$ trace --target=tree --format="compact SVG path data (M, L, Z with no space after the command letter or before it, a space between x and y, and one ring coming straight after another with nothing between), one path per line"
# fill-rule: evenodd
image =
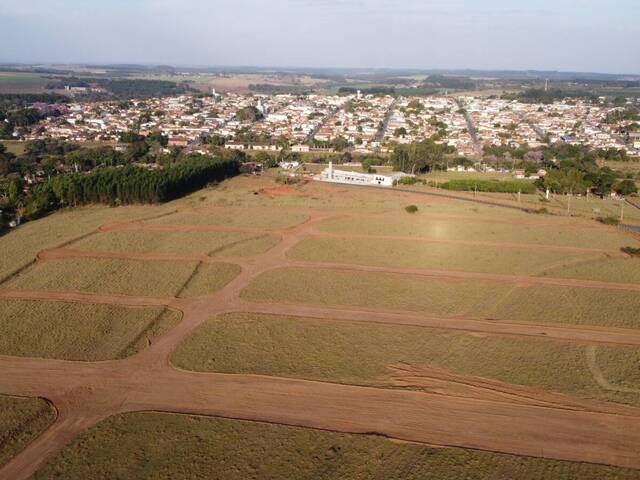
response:
M403 137L407 135L407 131L406 128L402 127L398 127L400 128L395 129L394 133L394 137Z
M421 142L396 146L392 155L392 162L394 169L413 174L430 171L437 168L441 169L445 167L445 154L450 154L455 152L455 148L449 146L436 143L430 139Z
M634 181L626 179L617 183L614 188L617 194L624 196L627 196L633 194L638 193L638 189Z
M250 106L242 109L237 112L236 117L238 121L243 122L254 122L264 117L262 114L255 106Z

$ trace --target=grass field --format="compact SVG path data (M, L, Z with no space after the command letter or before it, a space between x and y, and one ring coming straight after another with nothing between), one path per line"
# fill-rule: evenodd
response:
M359 307L369 309L406 310L442 316L464 316L530 322L559 323L640 328L640 296L637 292L573 287L541 286L518 287L504 283L466 280L443 280L386 274L291 268L282 268L263 273L241 293L248 300L259 302L300 303L329 306L333 305Z
M523 248L510 248L443 244L404 240L331 238L311 237L299 242L288 254L293 259L309 261L407 268L416 268L526 275L553 267L569 265L577 261L583 261L595 258L601 259L601 255L589 253L577 253L562 251L544 251L536 252Z
M235 277L240 272L240 267L230 264L201 264L195 261L187 262L170 262L77 258L54 260L36 264L3 285L8 288L65 291L74 291L103 294L113 294L139 296L169 297L178 296L185 298L204 295L220 289Z
M546 460L458 449L438 449L420 445L394 442L374 436L340 434L293 427L272 425L251 422L154 413L136 413L112 417L84 433L41 468L34 476L35 480L62 478L69 480L120 478L242 480L285 479L306 480L377 480L422 480L426 479L507 480L628 480L640 478L640 472L620 468Z
M148 342L163 334L180 321L180 314L160 308L127 308L102 305L16 300L1 300L0 305L0 330L4 333L0 338L0 354L5 355L49 358L84 361L96 361L123 358L136 353L147 347Z
M555 268L545 271L544 275L555 277L585 279L627 283L635 283L640 284L640 260L636 258L597 258L590 261L573 265L567 265Z
M156 207L145 207L122 207L118 208L98 207L89 207L63 210L37 221L27 223L16 229L0 237L0 280L20 268L33 261L39 251L44 249L56 247L91 232L103 224L116 221L124 221L152 217L171 210L170 206Z
M118 231L96 234L71 245L71 248L89 251L166 254L233 256L249 256L263 253L277 244L278 239L272 236L230 232L209 232L205 233L197 232L154 232L142 230L138 231Z
M188 213L182 212L163 217L160 219L149 221L148 223L158 224L197 225L206 225L232 227L247 227L265 229L280 229L293 227L307 220L308 216L301 213L285 213L274 210L275 211L249 212L196 213Z
M9 93L43 93L49 80L37 74L25 72L0 72L0 94Z
M21 398L5 396L0 396L0 466L4 464L47 428L55 419L55 411L45 400L34 398Z
M16 155L22 155L25 151L25 142L19 141L5 140L1 140L0 144L2 144L6 147L7 151Z
M637 395L608 392L599 387L588 369L584 345L536 339L462 334L417 327L375 326L333 322L322 320L239 314L234 314L211 320L202 326L176 350L171 360L178 368L207 372L237 373L292 377L323 381L376 386L394 386L390 367L403 363L420 368L438 368L461 375L488 378L497 381L582 397L640 405L640 374L632 374L640 362L640 350L633 347L599 347L601 368L610 372L615 379L625 378L630 387L639 389Z
M378 218L370 217L331 219L320 224L320 230L331 233L340 233L370 235L390 235L449 240L470 240L500 242L551 245L616 250L628 245L640 245L638 241L623 233L610 228L592 229L572 228L572 223L559 218L552 220L550 226L496 223L485 217L471 218L468 222L463 219L439 219L425 218L418 215L412 217ZM523 214L521 219L531 222L537 221L547 223L547 218ZM494 220L501 220L496 215ZM559 223L555 227L552 223Z

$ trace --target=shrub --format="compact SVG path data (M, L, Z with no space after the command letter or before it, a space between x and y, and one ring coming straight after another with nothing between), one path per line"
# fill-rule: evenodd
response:
M450 180L442 184L441 188L454 191L472 191L476 190L482 192L515 193L521 192L527 194L533 194L537 191L535 184L524 181L511 181L489 180L459 179Z
M543 207L533 211L533 213L537 214L541 214L541 215L550 213L549 212L548 209Z
M625 248L621 248L621 251L633 257L639 257L640 259L640 248L628 247L623 247Z
M410 205L406 207L405 206L405 211L408 213L412 214L417 213L419 209L418 208L416 205Z
M617 226L620 224L620 220L616 217L610 216L606 217L598 217L596 220L601 223L606 225Z
M275 181L278 183L285 185L293 185L297 184L301 182L301 178L300 177L284 175L285 174L280 174L276 177Z
M399 185L413 185L417 183L418 181L416 177L408 176L404 176L406 177L401 177L400 179L396 180L396 184Z

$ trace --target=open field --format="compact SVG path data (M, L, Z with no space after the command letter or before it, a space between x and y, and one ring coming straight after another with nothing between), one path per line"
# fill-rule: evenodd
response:
M20 141L6 140L0 140L0 144L2 144L6 147L7 151L16 155L20 155L24 153L26 149L25 146L25 142Z
M640 261L636 258L600 258L582 263L553 268L545 271L543 275L565 278L573 278L610 281L634 283L640 284Z
M4 464L49 426L55 419L55 411L46 401L36 398L22 398L0 395L0 467Z
M521 225L516 221L501 221L500 217L494 215L494 222L491 217L481 216L466 218L430 218L419 215L389 218L363 217L333 219L323 222L319 228L324 232L342 234L373 235L388 235L447 240L472 240L494 242L553 245L569 247L616 250L628 245L640 245L639 241L613 228L602 227L595 233L593 228L583 228L585 223L576 223L553 217L548 218L522 214L520 218Z
M534 285L525 287L499 282L471 280L420 278L389 274L294 268L283 268L266 272L251 283L242 293L245 299L258 302L299 303L318 305L336 305L374 309L415 311L433 315L462 316L532 322L559 323L639 328L640 295L636 292L560 286Z
M592 195L586 196L553 195L547 202L541 194L522 194L519 200L518 194L487 192L478 192L475 197L473 193L459 192L453 192L420 185L412 185L401 189L449 194L454 194L461 197L476 198L480 200L496 200L532 210L538 210L544 208L558 215L579 217L595 219L595 218L612 216L619 219L624 212L624 219L625 223L640 224L640 210L624 206L622 201L608 198L601 199Z
M343 479L372 480L376 479L405 480L432 478L442 480L464 478L470 480L546 479L551 480L628 480L640 478L638 471L593 465L554 461L448 448L443 449L414 444L393 442L377 436L339 434L293 427L241 421L155 413L137 413L116 416L104 421L81 436L36 473L34 480L57 478L76 480L91 478L152 478L156 479L199 478L227 480L254 480L288 478L299 480Z
M90 233L105 223L153 217L171 210L169 206L161 207L122 207L118 208L98 207L90 207L62 210L37 221L27 223L5 235L0 236L0 249L3 253L0 257L0 280L33 261L38 253L44 249L56 247Z
M123 358L138 352L178 323L182 315L176 312L152 307L135 309L101 305L55 302L12 300L0 300L0 328L4 334L0 337L0 354L28 357L42 357L68 360L95 361Z
M640 287L633 260L621 254L621 246L640 245L636 237L583 218L527 214L522 211L406 192L315 183L281 186L272 171L262 176L239 176L162 206L71 209L22 226L2 237L0 321L5 337L0 343L0 394L49 399L59 412L59 420L0 469L0 478L27 480L44 464L37 478L280 478L488 478L631 478L639 472L589 465L595 463L640 469L640 353ZM394 440L470 450L435 449L366 436L374 432ZM168 412L234 419L222 420L134 412ZM414 216L404 210L413 203L420 209Z
M185 298L210 294L223 287L239 273L240 268L231 264L201 264L197 261L185 262L160 261L152 262L112 259L73 258L52 260L34 265L6 283L5 287L12 289L66 291L74 291L92 293L160 297L180 297Z
M417 242L412 240L367 239L310 237L297 244L289 253L290 257L297 260L391 267L436 269L524 275L554 267L560 269L576 262L603 257L598 254L548 250L536 251L525 248L508 248L496 246L472 246Z
M38 74L25 72L0 72L0 94L9 93L41 93L45 92L45 87L50 81Z
M155 232L141 230L137 231L118 231L101 233L91 236L71 245L71 248L86 251L167 254L165 255L180 254L228 256L249 256L263 253L277 244L278 239L272 236L237 232Z
M223 226L229 228L254 228L275 230L293 227L307 220L308 216L301 213L285 213L276 210L268 212L239 212L235 213L221 212L181 212L166 216L159 219L149 221L145 223L164 225L192 225Z
M616 379L626 378L628 388L637 388L636 394L607 391L597 384L587 365L585 345L554 341L454 333L426 328L378 326L338 323L325 320L240 314L234 314L211 320L204 324L176 350L171 361L179 368L207 372L236 373L291 377L342 383L390 387L407 386L432 390L429 373L463 375L471 384L474 377L566 394L584 398L629 403L640 406L640 375L634 371L640 360L640 351L634 347L598 347L598 366ZM420 374L425 376L421 385Z

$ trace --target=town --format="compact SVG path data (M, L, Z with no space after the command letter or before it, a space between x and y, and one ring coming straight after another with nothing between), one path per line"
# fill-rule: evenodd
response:
M483 149L504 145L514 149L526 146L533 148L558 142L588 146L596 150L624 151L630 157L640 156L640 134L625 129L631 122L616 114L639 104L637 99L613 105L604 99L594 103L581 99L566 99L549 104L527 103L500 98L464 96L395 97L379 95L297 95L220 94L214 90L209 94L188 95L121 102L82 103L71 101L67 104L50 105L39 103L33 105L45 119L27 127L16 127L10 138L27 141L50 138L79 142L102 142L118 147L125 134L132 132L144 136L159 132L165 139L167 151L173 147L205 152L204 144L213 143L229 149L252 151L290 149L294 152L338 152L348 150L358 154L389 153L396 144L406 144L428 139L453 147L459 155L473 157L482 154Z

